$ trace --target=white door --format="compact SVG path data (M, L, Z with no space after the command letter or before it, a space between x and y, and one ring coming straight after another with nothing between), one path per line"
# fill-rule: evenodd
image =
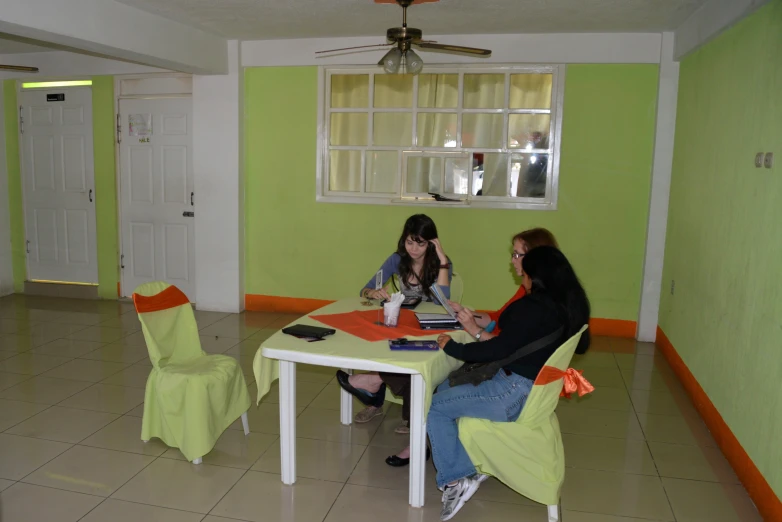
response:
M92 99L90 87L53 90L26 90L21 92L20 127L22 148L28 279L98 284L93 152Z
M121 99L120 104L121 130L120 155L120 179L122 254L122 295L131 295L138 285L152 281L165 281L178 287L195 303L194 213L193 172L191 147L192 139L192 98L161 98L157 99Z

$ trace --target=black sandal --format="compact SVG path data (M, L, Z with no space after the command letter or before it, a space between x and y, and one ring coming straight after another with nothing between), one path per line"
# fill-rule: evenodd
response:
M336 373L337 380L340 386L346 391L357 398L361 402L367 406L382 407L384 403L386 387L384 382L376 393L371 393L365 390L353 387L349 382L349 375L342 370L338 370Z
M410 458L402 458L395 455L391 455L386 458L385 461L389 466L396 467L403 467L409 465ZM429 461L431 454L430 449L427 445L426 452L426 460Z

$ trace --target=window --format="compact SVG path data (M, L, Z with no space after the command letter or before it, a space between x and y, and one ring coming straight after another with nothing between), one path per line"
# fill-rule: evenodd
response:
M480 207L555 209L558 183L558 156L562 99L561 72L559 66L453 67L427 66L420 75L387 74L376 68L324 68L322 72L319 156L317 191L319 201L389 204L458 205ZM438 202L432 194L455 201Z

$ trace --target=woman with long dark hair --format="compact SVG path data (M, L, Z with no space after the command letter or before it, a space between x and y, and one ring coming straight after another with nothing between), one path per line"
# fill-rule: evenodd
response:
M394 291L401 291L406 297L419 297L423 300L434 300L429 287L436 283L446 297L450 298L450 284L453 272L451 263L445 253L439 240L436 226L432 219L423 214L416 214L406 220L402 233L397 243L397 251L387 258L381 267L384 289L375 289L375 278L370 279L360 293L362 297L373 299L389 299L389 294L385 287L389 287ZM369 373L350 376L344 372L338 370L337 377L340 386L358 398L367 407L355 416L355 421L359 423L367 422L377 416L382 415L386 386L396 395L403 398L402 422L395 431L401 434L409 433L409 419L410 375L389 373ZM387 461L391 466L401 466L410 462L408 457L391 456Z
M450 520L473 495L486 476L478 474L459 438L457 420L462 417L474 417L499 422L513 422L519 417L536 377L548 359L561 344L580 330L590 319L590 305L584 290L566 257L555 247L542 246L529 251L522 259L523 284L528 295L510 304L499 318L500 334L483 342L458 343L448 335L440 335L437 342L447 355L469 363L489 363L501 361L502 367L492 376L479 384L463 384L451 387L448 381L441 384L434 395L427 419L427 428L437 474L437 485L444 491L441 521ZM459 318L468 334L480 339L480 332L475 327L471 311L461 310ZM588 329L580 339L576 353L585 353L591 343ZM531 343L549 338L543 347L531 352L517 353Z

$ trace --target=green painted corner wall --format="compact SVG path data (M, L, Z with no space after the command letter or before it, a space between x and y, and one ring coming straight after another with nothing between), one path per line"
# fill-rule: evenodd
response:
M94 167L95 171L95 194L97 229L98 270L99 278L98 293L101 298L116 299L119 278L118 229L116 177L114 137L114 80L112 76L98 76L92 78ZM4 80L4 96L7 166L8 176L14 282L14 290L19 293L23 292L26 275L25 231L20 160L19 156L17 87L16 80Z
M779 272L782 265L782 105L782 0L774 0L687 58L681 64L675 147L663 280L666 290L674 279L675 293L663 292L659 324L706 393L778 497L782 498L782 451L777 434L782 433L782 394L778 385L782 380L782 283ZM755 169L753 162L756 152L774 152L778 156L774 169Z
M589 293L595 316L636 321L640 296L655 125L658 69L656 65L569 65L566 72L561 155L559 206L557 211L450 209L315 203L318 86L316 67L275 67L246 69L245 80L246 293L331 300L356 293L394 249L403 221L412 214L423 210L436 221L444 247L465 281L465 301L479 308L498 308L518 287L510 271L510 237L525 228L543 226L551 229L574 264Z

